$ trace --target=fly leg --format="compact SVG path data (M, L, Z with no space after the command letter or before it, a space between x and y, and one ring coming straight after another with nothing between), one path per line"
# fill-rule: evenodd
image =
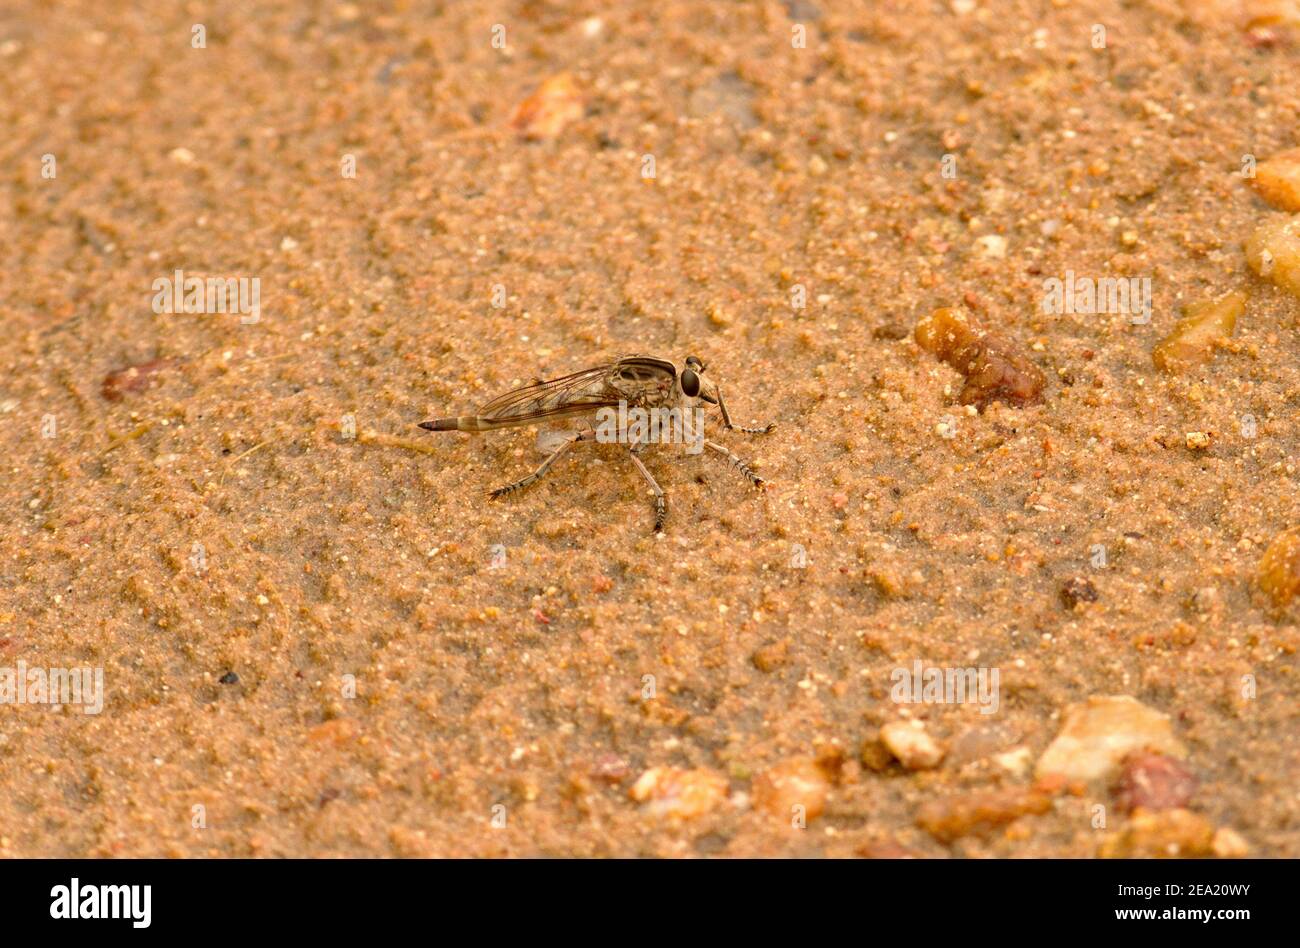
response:
M579 442L593 440L594 432L588 428L574 433L566 440L531 474L515 482L491 491L490 496L495 499L523 489L531 485L544 476L558 458L574 444Z
M733 430L753 435L771 433L777 426L775 422L762 427L752 427L740 426L733 424L719 388L716 393L718 406L722 415L724 428L728 430Z
M656 509L654 533L658 534L663 532L666 519L666 495L639 457L638 453L644 445L640 442L631 446L629 450L629 455L654 492Z
M724 446L715 442L705 440L705 446L721 455L756 487L761 488L766 482L753 471L746 462L733 453Z

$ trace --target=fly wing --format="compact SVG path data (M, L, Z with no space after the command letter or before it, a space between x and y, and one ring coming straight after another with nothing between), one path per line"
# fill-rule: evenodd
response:
M676 370L671 362L647 356L631 356L552 380L541 381L508 392L484 404L479 411L479 417L493 421L538 421L561 416L588 413L604 407L617 407L621 400L633 405L642 404L647 398L669 392L676 378Z
M610 374L616 364L605 364L552 380L541 381L515 389L489 401L479 409L479 417L494 421L542 420L559 416L584 413L603 407L616 406L620 396L609 384Z

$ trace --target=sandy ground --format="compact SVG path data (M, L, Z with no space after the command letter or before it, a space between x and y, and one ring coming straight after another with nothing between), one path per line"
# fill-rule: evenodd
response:
M0 855L745 855L1092 856L1127 823L1105 781L1044 787L1032 771L1070 705L1096 695L1130 695L1170 719L1199 787L1187 808L1264 856L1300 856L1298 613L1266 609L1251 581L1265 545L1300 520L1296 473L1300 301L1248 274L1240 243L1271 210L1241 182L1241 158L1300 145L1300 37L1248 35L1231 4L993 2L544 3L82 3L8 3L0 20L0 664L104 669L103 713L29 704L0 707ZM656 539L642 480L618 445L575 449L530 491L492 502L485 494L540 462L530 432L425 434L415 421L469 411L494 394L630 352L705 359L739 424L779 422L765 439L711 430L772 483L760 494L724 464L660 446L645 457L669 495L669 532ZM961 306L1021 345L1048 380L1041 404L970 411L955 402L962 379L911 340L912 326L937 306ZM1185 304L1239 286L1252 294L1233 341L1198 371L1175 378L1155 371L1150 352ZM1151 278L1154 318L1040 312L1044 278L1066 274ZM891 671L915 663L1000 670L997 714L966 704L900 705L891 700ZM155 313L153 281L186 275L260 280L260 315ZM951 839L917 824L926 804L1024 792L1049 800ZM879 728L910 716L947 754L939 766L912 771L881 752ZM542 82L567 73L571 111L511 121ZM1084 576L1097 596L1067 609L1061 586ZM1211 432L1209 448L1189 449L1187 431Z

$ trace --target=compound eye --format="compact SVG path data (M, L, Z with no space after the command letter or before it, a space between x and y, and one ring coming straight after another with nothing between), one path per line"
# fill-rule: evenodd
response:
M686 366L692 368L699 372L704 372L704 365L696 356L689 356L686 360Z
M701 388L699 376L692 369L685 369L681 374L680 382L683 393L687 396L693 398L699 396Z

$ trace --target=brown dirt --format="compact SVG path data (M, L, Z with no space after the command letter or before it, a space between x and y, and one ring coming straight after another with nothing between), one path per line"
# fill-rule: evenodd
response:
M226 3L214 8L85 0L0 10L0 451L0 665L103 666L108 700L99 716L29 705L0 708L0 855L1094 855L1103 836L1090 820L1107 789L1078 787L1047 805L988 755L1049 744L1065 707L1090 695L1129 694L1172 717L1199 786L1192 807L1263 855L1300 857L1298 615L1266 610L1251 585L1264 546L1300 519L1296 474L1300 302L1248 274L1240 243L1271 211L1240 180L1241 158L1294 147L1300 122L1300 34L1267 40L1241 30L1233 3L981 1L968 15L932 2L578 3ZM655 540L640 476L613 445L576 449L531 491L494 503L483 493L538 463L530 433L427 435L414 422L464 411L519 382L561 374L627 351L705 358L739 423L779 421L767 438L719 435L773 483L761 496L724 465L660 447L646 457L670 496L669 534ZM974 413L955 403L962 380L910 338L916 320L939 306L960 306L1020 344L1048 378L1042 404ZM1231 344L1193 374L1159 374L1150 353L1185 304L1242 285L1252 294ZM1041 313L1042 280L1066 273L1151 277L1155 318ZM914 662L1001 669L999 714L964 705L895 706L889 673ZM174 272L261 279L261 318L153 313L151 285ZM924 803L968 793L999 802L992 830L941 842L915 824ZM873 735L907 711L949 752L939 769L910 773L880 757ZM510 123L541 82L567 72L584 106L532 141ZM693 770L689 816L631 798L636 779L656 766ZM829 784L803 829L751 803L807 791L822 772ZM1096 590L1066 611L1060 589L1082 575ZM1208 449L1188 449L1186 431L1212 432ZM791 48L792 23L807 26L807 49ZM207 26L207 49L190 47L193 23Z

